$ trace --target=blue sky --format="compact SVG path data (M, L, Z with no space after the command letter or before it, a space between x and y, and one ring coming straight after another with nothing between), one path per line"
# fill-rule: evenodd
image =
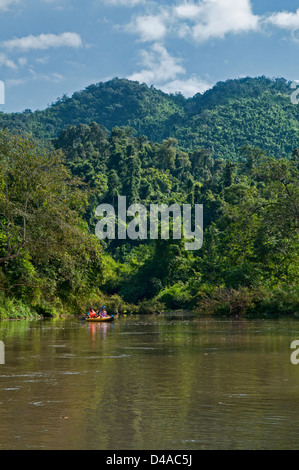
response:
M91 84L109 80L114 77L127 78L146 83L169 93L179 91L187 97L204 91L219 81L246 76L282 77L293 81L299 79L299 1L288 0L76 0L0 0L0 79L5 83L5 112L22 111L26 109L43 109L65 94L69 96Z

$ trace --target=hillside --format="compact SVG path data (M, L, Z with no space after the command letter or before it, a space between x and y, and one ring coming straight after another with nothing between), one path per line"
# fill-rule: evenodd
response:
M12 129L22 129L41 139L51 139L57 137L61 131L71 125L97 123L103 125L109 132L115 127L129 126L155 143L171 137L176 138L180 147L186 150L193 150L199 147L209 149L214 157L238 159L239 148L247 144L252 146L259 147L270 156L279 156L288 157L299 144L299 107L292 104L290 98L291 92L290 85L285 79L271 79L264 77L233 80L219 83L203 94L198 94L187 100L181 95L168 95L151 87L124 79L114 79L108 82L91 85L82 91L74 93L72 97L65 96L44 110L32 112L28 109L22 113L0 114L0 126Z
M166 130L169 126L168 122L175 116L184 117L184 106L175 103L173 98L155 89L127 80L115 79L109 82L89 86L83 91L74 93L72 97L65 96L43 111L37 111L33 113L28 110L22 113L9 114L0 116L0 123L10 128L15 127L28 130L38 137L52 138L57 136L61 130L66 129L69 125L88 124L95 122L102 125L110 131L117 126L131 126L139 133L147 135L154 141L158 141L164 138Z
M44 111L1 116L2 125L28 131L44 140L38 140L0 128L0 295L1 299L0 318L40 315L47 316L85 311L93 305L98 307L104 303L113 312L150 313L167 309L193 309L201 313L228 315L259 314L273 314L292 315L298 311L298 156L298 107L291 103L286 81L260 78L231 81L219 84L206 93L187 100L180 95L172 96L136 83L120 80L92 86L70 98L65 97ZM149 231L140 240L138 223L133 237L98 240L95 235L99 220L96 208L101 204L110 204L118 210L119 195L126 196L127 204L140 203L149 209L152 204L190 204L194 218L195 204L203 204L203 249L190 250L185 247L186 238L163 237L151 239ZM52 138L53 147L45 140Z

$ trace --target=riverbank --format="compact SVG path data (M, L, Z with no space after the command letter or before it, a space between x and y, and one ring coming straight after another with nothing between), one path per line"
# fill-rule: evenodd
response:
M26 319L78 317L84 316L91 306L97 310L105 304L108 312L118 315L146 315L153 314L160 315L167 313L178 315L187 313L191 315L236 318L245 317L247 318L299 317L299 290L297 286L293 286L288 289L250 289L246 288L232 289L219 288L209 293L202 293L185 304L180 308L173 302L164 303L157 299L144 300L136 305L125 302L120 296L116 295L93 300L89 298L89 303L84 303L76 307L65 306L61 308L46 302L41 305L33 306L17 299L2 297L0 305L0 320L17 320Z

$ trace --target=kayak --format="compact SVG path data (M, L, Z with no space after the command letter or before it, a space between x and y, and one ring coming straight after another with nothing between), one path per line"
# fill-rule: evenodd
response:
M114 318L113 315L106 317L86 318L85 320L88 322L111 322L115 319Z

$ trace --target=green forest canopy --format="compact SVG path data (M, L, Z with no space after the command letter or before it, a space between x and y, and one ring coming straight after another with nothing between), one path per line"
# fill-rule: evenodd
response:
M168 96L156 90L125 80L114 80L105 84L94 85L70 98L64 98L44 111L0 116L0 123L4 129L0 132L0 286L2 299L0 317L22 316L31 314L84 313L91 305L100 306L104 301L112 311L150 312L164 309L189 308L208 313L241 314L245 312L295 314L298 310L298 109L291 103L286 81L261 78L229 81L189 100L179 95ZM204 246L197 252L186 252L183 240L113 241L100 242L95 236L95 207L103 202L116 205L118 195L127 196L128 203L139 202L147 206L152 203L204 204Z
M146 85L124 79L117 79L88 86L85 90L75 93L70 97L64 96L46 109L33 112L26 110L21 113L0 114L0 126L13 130L18 129L31 133L35 138L50 139L57 137L59 133L70 125L89 124L95 122L104 126L110 133L114 127L128 126L134 129L135 135L144 135L153 142L160 142L171 137L177 139L179 147L185 150L194 150L199 147L210 150L214 157L237 159L239 154L239 148L244 145L258 146L272 157L288 157L298 145L299 115L299 107L292 104L290 83L283 79L272 79L265 77L253 78L248 77L217 83L214 87L203 94L198 93L194 97L187 99L180 94L167 94Z

